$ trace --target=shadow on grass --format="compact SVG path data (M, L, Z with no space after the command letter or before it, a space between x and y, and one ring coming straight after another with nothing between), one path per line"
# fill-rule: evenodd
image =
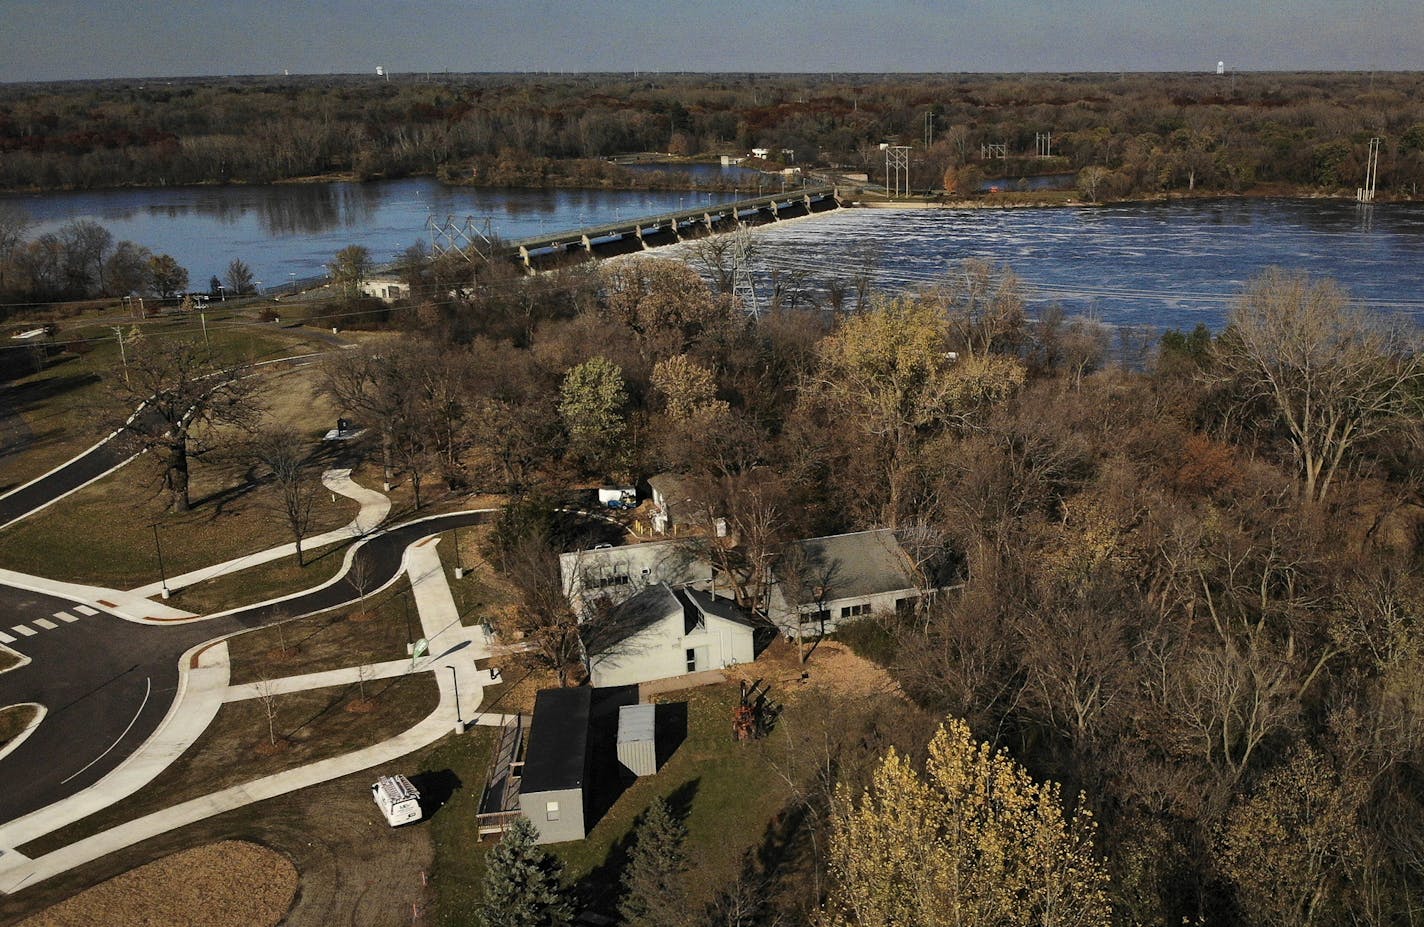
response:
M657 770L662 769L686 739L688 730L688 706L686 702L660 703L655 706L654 728L655 734L655 759Z
M616 916L618 902L622 894L622 877L635 842L636 832L648 813L645 808L631 824L627 833L623 834L610 848L603 861L578 882L575 889L581 906L607 916ZM700 779L693 779L680 786L665 798L673 817L684 822L689 814L700 785Z
M427 820L448 803L457 791L464 787L463 782L453 770L448 768L437 771L423 771L410 777L410 781L420 793L420 803L422 811L422 820Z

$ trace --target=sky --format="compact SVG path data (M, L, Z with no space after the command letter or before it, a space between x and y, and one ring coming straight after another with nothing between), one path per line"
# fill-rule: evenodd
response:
M1424 3L1419 0L1014 0L759 0L179 0L0 0L0 82L193 75L371 73L380 65L391 73L511 71L816 71L853 72L1210 71L1220 59L1232 70L1424 70Z

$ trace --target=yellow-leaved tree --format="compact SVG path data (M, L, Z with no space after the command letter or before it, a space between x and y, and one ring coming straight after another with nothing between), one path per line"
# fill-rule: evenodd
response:
M924 776L892 749L883 760L870 785L857 802L843 788L837 795L830 852L833 887L820 919L824 927L991 927L997 925L1052 927L1106 927L1110 920L1105 864L1093 853L1094 822L1086 811L1065 817L1059 787L1052 782L1038 783L1006 753L975 742L966 722L951 718L932 739Z

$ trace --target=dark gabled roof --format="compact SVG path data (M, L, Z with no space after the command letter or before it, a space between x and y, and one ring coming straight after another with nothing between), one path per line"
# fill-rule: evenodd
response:
M677 596L691 609L736 623L752 627L758 626L761 622L730 599L719 598L705 591L688 588L677 590ZM689 633L696 622L694 615L689 615L687 629Z
M609 652L628 639L672 615L682 613L684 606L666 583L660 583L643 590L618 606L607 615L587 623L580 629L586 652L591 655Z
M523 794L582 788L584 782L591 698L591 690L587 687L540 690L537 694L520 788Z

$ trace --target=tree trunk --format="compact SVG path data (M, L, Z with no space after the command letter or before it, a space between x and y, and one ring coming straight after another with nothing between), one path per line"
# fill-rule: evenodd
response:
M299 567L304 567L304 556L302 546L302 538L300 533L296 533L296 541L295 539L296 553Z
M189 484L189 466L186 451L186 440L179 439L168 445L166 470L164 481L170 496L170 513L184 513L190 509Z
M382 430L381 445L382 455L384 491L389 492L394 480L393 445L393 438L389 428Z

